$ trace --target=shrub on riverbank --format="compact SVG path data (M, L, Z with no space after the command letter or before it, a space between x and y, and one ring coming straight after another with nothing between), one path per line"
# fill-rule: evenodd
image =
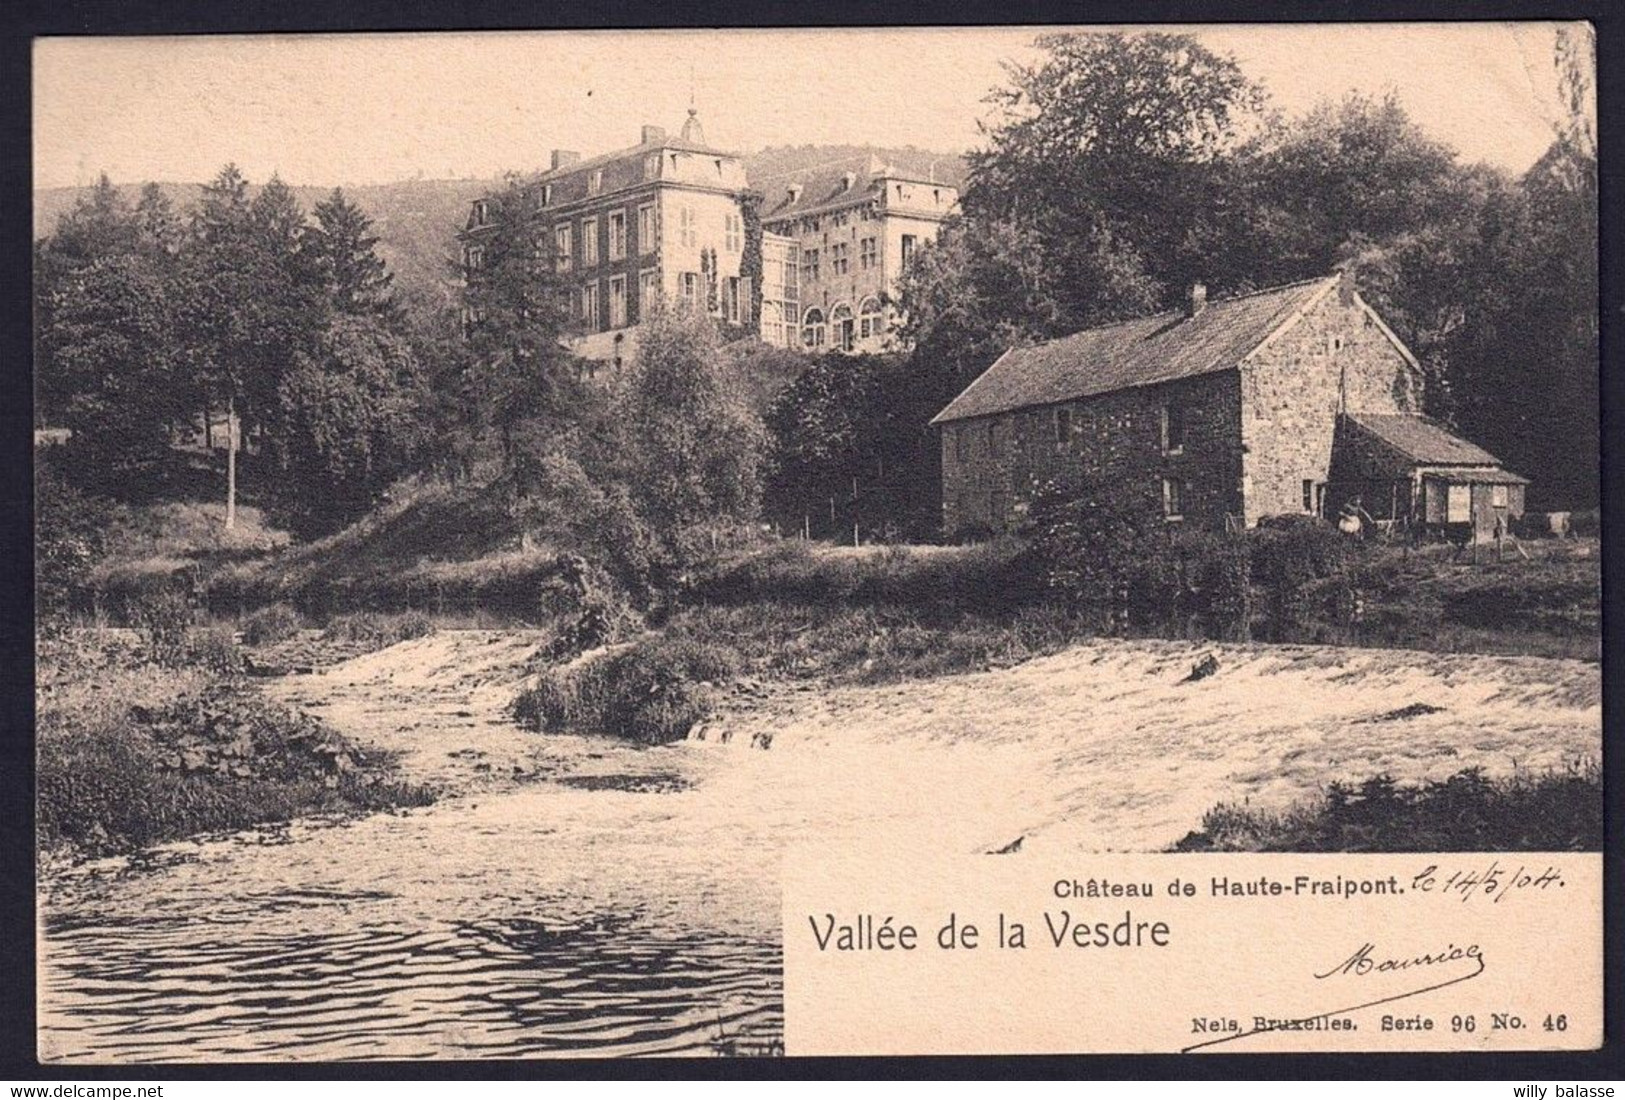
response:
M654 636L540 674L535 684L520 695L513 708L520 724L544 732L604 733L648 744L657 744L683 739L694 725L711 713L722 685L737 676L743 663L734 648L691 638Z
M283 602L266 606L244 617L241 624L243 643L250 646L265 646L284 641L297 635L303 627L303 619L295 609Z
M1500 779L1487 778L1479 769L1467 769L1445 779L1404 786L1383 775L1355 786L1333 781L1322 795L1279 812L1258 811L1245 806L1222 802L1204 815L1202 826L1174 845L1175 851L1408 852L1447 851L1520 851L1601 850L1603 811L1600 767L1593 761L1538 775L1519 773Z
M364 612L337 616L329 622L322 633L325 641L359 643L371 649L382 649L400 642L428 636L436 630L434 620L424 612L410 611L392 615Z
M201 659L182 669L165 668L145 659L127 639L97 638L84 631L41 646L37 728L37 829L42 850L66 846L88 855L118 852L202 832L238 829L314 813L354 813L429 802L430 791L395 779L390 759L362 752L318 721L269 702L239 679L207 670Z

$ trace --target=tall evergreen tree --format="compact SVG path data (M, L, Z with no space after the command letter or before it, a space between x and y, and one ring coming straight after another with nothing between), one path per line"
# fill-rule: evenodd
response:
M394 313L393 276L376 250L380 239L372 232L372 221L336 187L329 197L317 203L314 210L315 224L307 230L306 243L321 277L328 288L334 309L346 314Z

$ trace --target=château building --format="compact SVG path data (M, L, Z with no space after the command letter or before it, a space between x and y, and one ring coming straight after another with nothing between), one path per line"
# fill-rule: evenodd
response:
M919 244L933 237L958 200L955 186L936 181L934 167L902 169L869 157L831 162L752 186L742 157L709 144L694 109L675 139L658 126L643 126L637 145L585 160L572 151L554 150L549 168L525 184L527 202L534 208L538 240L551 243L555 263L566 284L570 348L585 359L618 365L634 352L638 322L658 296L704 310L737 335L755 335L775 346L812 350L879 351L896 323L889 299L902 266ZM465 269L479 269L492 225L489 199L478 199L460 236Z

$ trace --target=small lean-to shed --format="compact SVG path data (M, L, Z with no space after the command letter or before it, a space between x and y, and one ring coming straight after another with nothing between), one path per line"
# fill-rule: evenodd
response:
M1379 520L1393 519L1460 542L1490 540L1507 531L1523 513L1527 479L1505 469L1493 454L1456 436L1431 419L1415 415L1345 413L1339 421L1333 468L1333 493L1340 503L1359 498L1366 511Z

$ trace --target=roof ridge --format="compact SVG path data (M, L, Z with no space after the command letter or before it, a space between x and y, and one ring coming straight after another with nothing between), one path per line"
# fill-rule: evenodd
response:
M853 154L806 166L793 170L779 172L761 177L762 182L813 172L822 169L860 161L867 162L868 157L875 154Z
M1050 343L1108 329L1181 314L1183 310L1176 306L1154 312L1085 327L1063 335L1044 340L1039 343ZM1210 301L1209 306L1219 306L1267 294L1304 287L1325 282L1337 276L1328 275L1315 277L1253 290Z

